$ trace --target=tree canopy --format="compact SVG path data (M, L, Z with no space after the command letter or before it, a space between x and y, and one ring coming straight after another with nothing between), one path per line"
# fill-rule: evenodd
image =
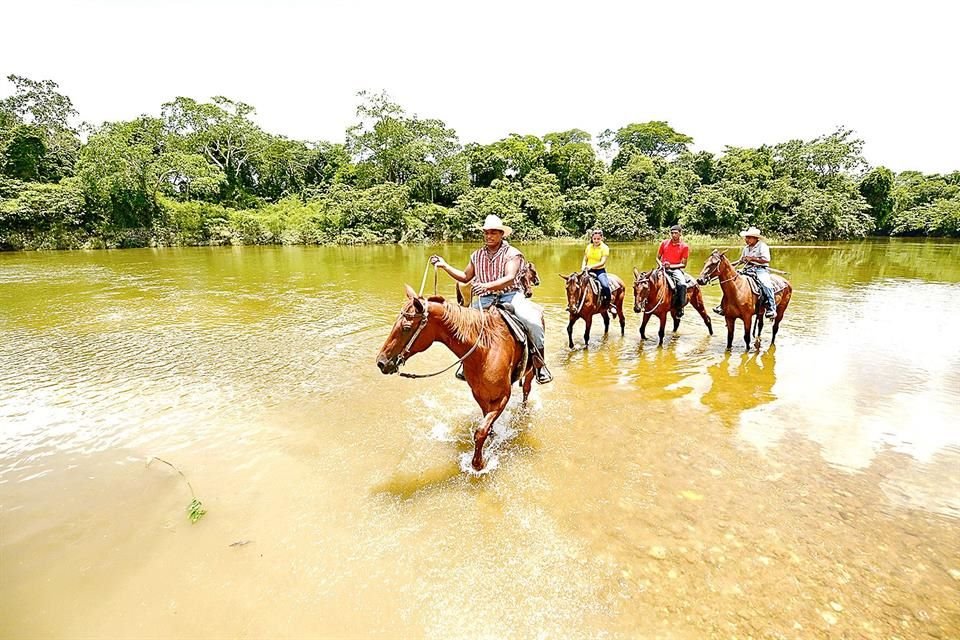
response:
M809 140L796 139L752 148L728 147L720 154L690 150L694 138L661 121L628 124L593 135L577 128L537 135L513 132L494 142L462 144L455 130L438 118L410 114L385 93L360 92L355 123L346 129L343 141L299 141L260 128L253 105L219 95L206 102L180 96L160 106L156 115L86 127L89 136L82 144L72 102L53 81L8 76L13 91L0 100L0 247L163 244L412 242L467 239L478 221L492 212L507 220L521 239L577 236L599 226L613 239L649 238L680 221L688 231L725 235L752 224L783 238L853 238L875 233L960 236L960 172L937 176L868 166L863 157L863 141L845 127Z

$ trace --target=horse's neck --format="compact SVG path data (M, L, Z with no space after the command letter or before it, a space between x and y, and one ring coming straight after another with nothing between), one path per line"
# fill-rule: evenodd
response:
M666 299L669 294L669 286L666 280L666 273L660 273L655 280L652 276L650 281L651 285L649 295L648 293L649 302L659 302Z
M725 293L734 293L740 291L743 285L749 286L736 270L730 261L724 257L719 263L718 272L720 279L720 284L721 290Z
M449 348L456 356L461 357L478 342L486 342L482 335L483 330L478 327L473 326L473 322L469 322L469 316L475 315L476 311L468 308L454 307L447 314L448 306L441 304L435 304L437 310L431 309L431 321L436 323L437 327L434 342L440 342ZM468 322L457 322L455 318L463 319L466 314ZM479 344L478 348L483 348L485 344ZM489 322L489 317L483 319Z

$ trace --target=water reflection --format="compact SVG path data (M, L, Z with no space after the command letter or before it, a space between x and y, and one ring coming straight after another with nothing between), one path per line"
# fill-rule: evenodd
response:
M739 425L741 415L770 403L776 399L773 389L775 382L776 345L764 352L738 353L729 351L717 362L707 367L706 371L711 381L710 388L701 398L701 402L711 410L712 415L718 418L725 427L732 428Z

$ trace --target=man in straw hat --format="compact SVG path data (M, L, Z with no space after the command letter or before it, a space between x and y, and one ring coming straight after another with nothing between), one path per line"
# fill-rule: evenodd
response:
M739 234L744 237L745 243L739 261L747 265L746 272L754 276L760 285L766 308L765 317L771 319L776 318L776 305L773 290L773 285L769 269L771 254L768 245L763 241L760 230L754 225Z
M524 257L522 253L504 240L513 230L504 224L498 215L487 215L482 227L485 245L473 252L466 268L462 271L451 266L439 255L431 255L430 262L461 283L470 283L475 298L473 304L474 308L486 308L495 301L498 294L501 302L512 304L518 317L524 324L531 338L534 366L538 383L545 384L553 379L545 363L543 316L542 308L521 295L516 295L520 288L516 278Z

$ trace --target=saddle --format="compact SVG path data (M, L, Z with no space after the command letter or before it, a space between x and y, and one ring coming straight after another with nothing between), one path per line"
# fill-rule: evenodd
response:
M531 362L532 357L528 334L526 328L516 315L515 309L511 303L499 303L498 301L495 305L510 331L513 336L520 346L523 351L523 357L518 360L518 364L511 373L511 383L517 382L522 376Z
M684 275L686 279L686 286L688 290L689 290L697 286L696 282L693 277L688 274L684 271ZM665 279L670 290L674 291L676 287L675 281L670 277L666 277Z
M750 270L748 270L741 273L747 277L747 280L750 285L751 289L755 295L760 296L761 292L760 285L754 272ZM771 280L773 284L773 293L776 294L786 288L787 284L786 280L777 275L771 274Z
M599 279L597 275L588 271L588 273L592 290L595 296L599 297L601 290ZM621 288L621 284L617 281L609 277L610 275L608 272L608 280L610 284L611 298L617 290Z

